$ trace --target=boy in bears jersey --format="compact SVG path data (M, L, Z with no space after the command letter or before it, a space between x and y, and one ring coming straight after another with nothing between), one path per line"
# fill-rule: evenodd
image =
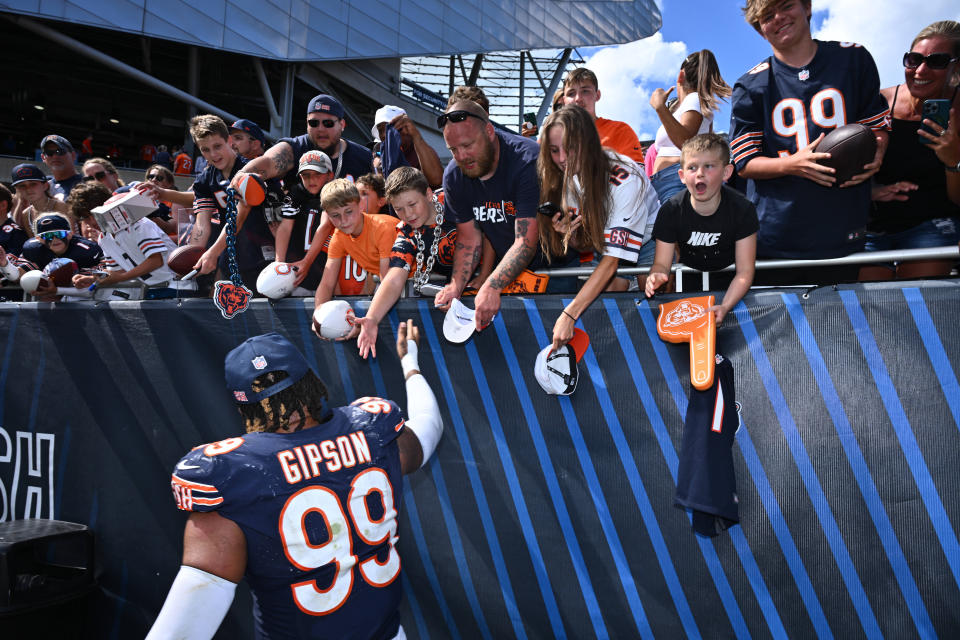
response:
M839 257L862 250L871 190L868 178L878 170L886 147L888 106L879 93L879 77L873 59L865 49L856 44L814 40L810 35L811 0L748 0L743 11L748 22L770 43L773 55L743 75L735 85L732 97L731 148L738 174L750 180L746 194L757 206L760 223L758 246L758 257L811 259ZM829 156L816 150L821 140L831 129L856 122L875 130L878 142L875 158L847 183L837 186L833 169L817 162ZM772 270L758 274L757 283L785 284L800 277L804 283L856 278L857 269L842 268L833 274L817 270Z
M418 329L409 320L399 326L397 347L406 380L409 420L404 421L398 406L390 400L363 397L344 407L329 408L326 389L297 348L277 332L251 338L227 354L225 365L226 382L244 421L247 434L196 448L177 463L171 482L178 508L192 512L185 526L183 564L147 639L211 638L231 605L237 581L246 576L254 597L256 637L273 640L290 638L387 640L405 638L398 611L401 594L400 559L395 546L404 474L416 470L431 456L444 429L434 395L417 366Z
M358 337L358 348L365 359L370 353L376 358L376 342L380 320L386 315L400 297L408 277L414 278L414 283L423 284L432 272L448 277L451 273L457 233L455 222L443 218L443 203L429 186L426 176L418 169L404 166L394 169L386 181L385 192L388 200L400 218L389 260L389 270L375 294L365 317L356 319L360 330Z

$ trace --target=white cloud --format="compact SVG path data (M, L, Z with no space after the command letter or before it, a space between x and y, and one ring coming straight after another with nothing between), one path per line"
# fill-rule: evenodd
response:
M814 37L825 40L853 41L863 45L873 56L880 74L881 86L886 87L903 81L902 54L909 49L911 41L921 29L933 22L946 19L960 20L960 5L954 0L924 0L920 2L908 2L888 0L873 0L868 5L862 0L831 0L829 8L814 13Z
M655 113L649 106L649 98L653 89L659 86L666 88L674 85L681 62L687 54L687 45L682 42L665 42L659 32L646 39L622 45L601 49L584 62L597 76L602 98L597 105L597 113L603 117L624 121L632 126L641 139L651 139L660 123Z

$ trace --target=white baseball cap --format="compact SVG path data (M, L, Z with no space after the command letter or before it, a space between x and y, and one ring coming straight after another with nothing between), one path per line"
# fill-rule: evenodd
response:
M589 345L589 338L583 330L575 327L573 336L569 342L550 354L552 345L547 346L538 355L535 362L535 377L542 388L547 394L564 395L571 395L576 388L578 379L578 362L583 356Z
M451 304L445 316L443 326L443 332L446 339L451 342L456 343L463 343L471 336L475 329L475 310L468 307L462 303L458 299L454 299Z
M384 105L376 111L374 124L371 130L372 136L376 142L382 142L378 129L378 125L382 123L389 123L395 118L400 115L406 115L406 111L399 107L391 105Z

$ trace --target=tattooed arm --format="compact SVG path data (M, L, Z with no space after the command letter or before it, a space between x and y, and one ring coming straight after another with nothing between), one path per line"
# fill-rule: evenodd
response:
M500 308L500 293L507 286L526 268L535 255L538 239L538 222L535 216L530 218L516 218L515 223L515 241L493 272L480 289L476 297L476 313L475 317L477 330L480 330L491 321Z
M480 259L483 238L479 226L473 218L465 222L458 223L451 281L435 298L435 306L444 310L448 308L453 299L459 298L466 284L470 279Z
M256 174L265 180L273 178L282 178L294 165L293 148L288 142L279 142L268 149L262 156L250 161L240 169L238 173L231 182L231 186L238 188L239 172Z

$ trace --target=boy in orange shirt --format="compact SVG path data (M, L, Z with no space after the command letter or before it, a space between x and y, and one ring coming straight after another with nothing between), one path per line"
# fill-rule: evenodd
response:
M354 183L346 179L337 179L325 185L321 191L321 206L335 229L330 241L323 275L315 296L315 308L332 298L344 257L348 256L368 273L385 275L389 268L390 253L397 233L398 220L392 216L365 213L361 210L359 193ZM370 277L363 293L368 294L373 292L373 283Z

